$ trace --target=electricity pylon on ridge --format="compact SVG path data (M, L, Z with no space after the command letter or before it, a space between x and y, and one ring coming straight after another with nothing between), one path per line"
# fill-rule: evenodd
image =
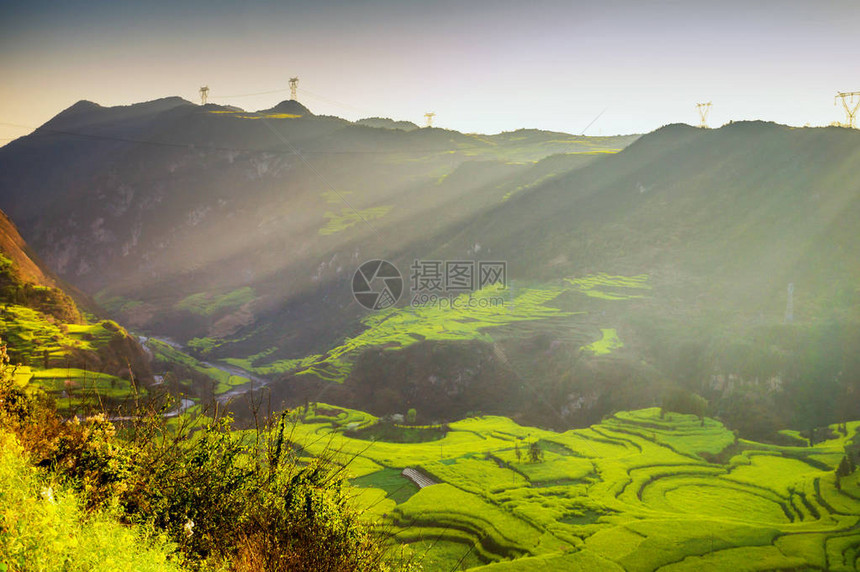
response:
M292 77L289 81L290 90L291 94L291 100L297 100L297 93L299 77Z
M846 113L847 119L847 123L843 124L844 127L852 128L856 128L856 117L857 113L860 108L860 91L853 92L837 92L834 102L836 106L836 100L841 99L842 104ZM855 103L855 96L857 99L857 103Z
M700 116L700 128L708 128L707 120L712 104L711 102L706 102L704 103L697 103L696 106Z
M426 126L428 127L432 127L433 118L437 115L433 112L429 112L424 114L424 116L426 120Z
M201 104L204 105L207 103L209 87L207 86L202 86L199 91L201 100Z

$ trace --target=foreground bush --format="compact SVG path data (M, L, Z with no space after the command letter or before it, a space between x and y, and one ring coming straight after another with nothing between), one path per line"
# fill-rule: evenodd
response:
M271 427L266 425L250 431L233 431L230 417L183 417L168 424L158 409L140 409L127 426L118 429L102 415L64 421L51 405L11 384L5 353L0 348L0 432L17 464L4 465L9 478L25 467L31 474L38 466L47 477L62 484L59 490L74 490L41 502L31 488L20 499L9 493L12 481L0 482L4 505L3 549L12 570L28 569L113 569L114 564L92 564L112 555L103 553L106 541L112 553L126 542L133 544L145 529L168 540L140 565L116 560L117 569L138 570L169 569L171 553L187 567L198 570L279 571L358 571L387 570L385 537L362 520L349 501L349 489L343 468L325 457L299 458L299 445L291 442L288 415L282 414ZM10 532L10 521L36 523ZM16 515L25 510L34 510L24 521ZM86 544L92 552L79 552Z
M37 470L27 462L25 452L15 436L0 430L0 517L2 524L0 535L0 569L11 571L41 570L88 571L168 571L181 570L173 554L176 547L143 528L125 526L108 514L87 514L77 494L52 482L44 472Z

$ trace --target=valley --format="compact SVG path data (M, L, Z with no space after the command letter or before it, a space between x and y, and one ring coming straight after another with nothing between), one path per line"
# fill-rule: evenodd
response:
M860 564L860 483L852 465L860 454L860 248L854 223L860 213L860 136L854 130L740 122L710 130L672 124L642 136L590 137L536 130L474 135L375 118L355 122L316 114L294 100L257 112L167 98L120 108L80 101L31 134L0 148L0 239L0 338L10 357L8 392L46 401L64 421L113 423L124 439L146 423L176 437L184 454L221 426L224 442L255 443L225 462L226 473L262 463L262 442L276 441L278 454L266 453L276 475L281 461L292 471L327 463L344 482L350 506L371 531L383 531L391 562L433 570L856 570ZM418 265L503 263L502 279L458 289L419 287ZM391 305L368 310L354 293L356 270L367 260L385 260L400 273L401 287Z

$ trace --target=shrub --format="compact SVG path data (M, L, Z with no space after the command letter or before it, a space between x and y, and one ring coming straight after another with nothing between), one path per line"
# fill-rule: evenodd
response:
M109 510L126 523L165 535L193 567L216 568L227 566L239 570L279 571L284 570L385 570L386 541L382 533L361 521L361 514L350 504L345 471L325 455L298 461L286 412L271 425L248 431L234 431L230 417L184 416L168 425L161 414L171 405L158 409L152 404L133 413L131 423L119 432L104 415L64 421L49 402L12 386L5 349L0 346L0 435L14 435L33 464L43 469L64 487L73 490L83 509L97 516ZM58 567L72 570L83 564L70 562ZM73 526L64 520L60 527Z

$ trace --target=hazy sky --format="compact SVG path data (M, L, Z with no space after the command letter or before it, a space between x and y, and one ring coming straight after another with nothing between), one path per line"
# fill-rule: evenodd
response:
M711 125L742 119L762 119L797 125L823 125L842 118L841 108L833 106L836 91L860 91L860 0L690 0L444 1L378 0L237 2L233 1L0 0L0 122L35 127L82 98L106 105L121 105L175 94L197 102L200 85L210 86L210 101L257 110L288 98L288 77L300 77L299 99L315 112L356 119L373 115L422 122L425 111L437 113L436 125L462 131L492 133L526 126L579 133L604 110L587 134L646 132L671 122L697 122L695 102L713 100ZM30 130L0 125L0 145ZM242 97L225 97L278 90L284 92Z

